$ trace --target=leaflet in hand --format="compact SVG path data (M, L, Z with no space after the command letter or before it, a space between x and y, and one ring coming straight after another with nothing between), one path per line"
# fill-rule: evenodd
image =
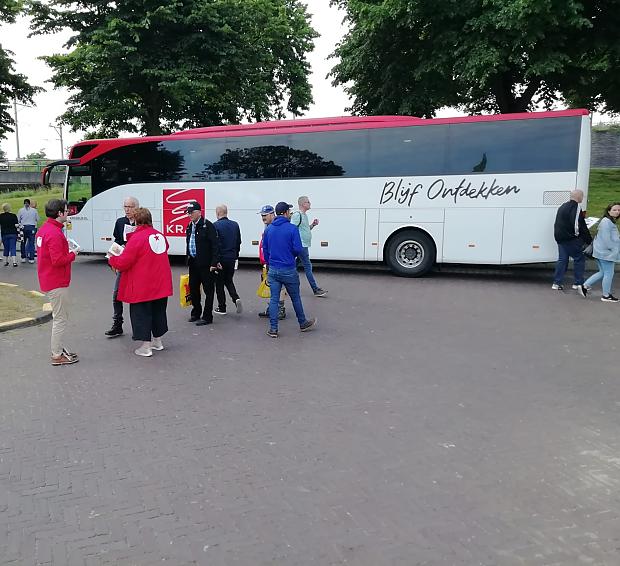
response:
M119 245L118 243L114 242L109 249L105 257L109 259L112 256L120 256L124 250L124 246Z
M123 238L125 242L127 241L128 237L128 235L132 233L136 230L136 226L134 225L127 224L124 226L123 233Z
M77 242L73 239L71 238L67 238L68 243L69 247L69 251L74 252L78 252L82 249L81 248Z

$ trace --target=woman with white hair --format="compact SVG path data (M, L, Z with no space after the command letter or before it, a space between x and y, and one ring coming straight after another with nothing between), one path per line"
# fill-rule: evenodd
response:
M5 261L4 266L9 266L9 257L12 257L13 266L17 267L18 264L16 258L16 246L18 231L17 232L18 221L17 216L9 211L12 209L8 203L5 203L1 206L3 211L0 215L0 232L4 250L3 253Z

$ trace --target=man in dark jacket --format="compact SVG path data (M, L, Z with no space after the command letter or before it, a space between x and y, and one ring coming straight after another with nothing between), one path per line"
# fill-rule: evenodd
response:
M592 238L585 222L584 215L581 209L584 193L580 190L572 190L570 196L570 200L559 207L554 226L554 236L558 246L558 256L552 289L557 290L563 290L563 281L568 265L569 257L573 259L574 269L574 287L584 298L588 292L583 285L585 272L585 257L583 251L584 247L592 242Z
M215 279L219 264L219 247L217 233L212 223L202 216L200 203L194 202L188 206L187 213L191 218L186 230L186 251L189 270L189 282L192 307L189 322L195 322L199 326L213 323L213 306L215 286ZM205 293L205 306L203 312L201 308L201 284Z
M237 222L231 220L227 218L228 211L227 206L223 204L216 207L216 215L218 220L213 224L217 232L220 251L220 260L221 268L215 281L218 305L213 313L224 315L226 314L226 297L224 288L228 289L231 299L236 307L236 311L239 315L242 311L242 303L234 284L233 279L240 251L241 241L241 234L239 226Z
M263 251L265 262L268 267L268 278L271 294L269 309L270 319L270 327L267 332L270 337L278 338L278 317L281 289L284 285L290 297L302 332L310 330L316 325L316 319L306 319L301 299L299 278L296 268L296 259L303 250L299 230L290 223L292 205L280 201L275 208L276 218L266 229L263 236Z
M127 241L127 235L135 230L135 225L134 214L139 205L138 199L134 197L128 197L123 200L123 205L125 216L117 218L113 232L113 236L114 242L120 246L124 246ZM121 273L117 271L113 293L113 320L112 327L104 333L109 339L123 335L123 303L117 300L118 291Z

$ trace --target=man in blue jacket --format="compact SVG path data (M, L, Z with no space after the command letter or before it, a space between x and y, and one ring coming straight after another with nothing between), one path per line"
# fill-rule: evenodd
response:
M273 338L278 338L278 315L281 289L283 284L290 296L302 333L314 328L316 324L316 318L306 319L300 295L300 282L296 267L296 259L303 250L302 244L298 229L290 223L292 205L280 201L275 207L276 217L264 232L263 241L263 250L265 261L268 267L268 278L271 294L269 309L270 319L270 327L266 333Z

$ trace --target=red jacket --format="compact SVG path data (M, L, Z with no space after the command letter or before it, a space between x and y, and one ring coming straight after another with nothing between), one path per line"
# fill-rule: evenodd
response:
M117 297L119 301L130 303L137 303L155 300L172 295L172 275L167 253L169 246L165 236L150 226L143 225L138 227L129 237L123 253L119 256L113 256L109 258L109 263L113 268L122 272Z
M62 230L63 224L54 219L48 218L47 222L39 229L36 235L37 261L37 269L41 291L46 292L54 289L68 287L71 279L71 264L77 256L72 252L70 252L67 240Z

